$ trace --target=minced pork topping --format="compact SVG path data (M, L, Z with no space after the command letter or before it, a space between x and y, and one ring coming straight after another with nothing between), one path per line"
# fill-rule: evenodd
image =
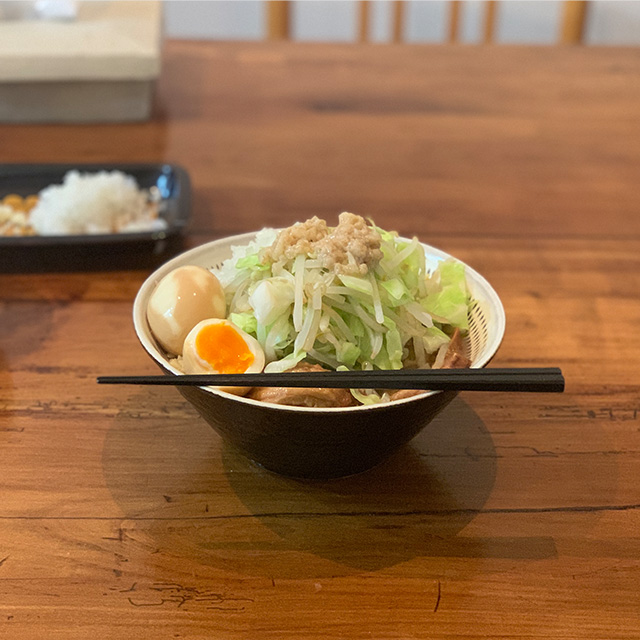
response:
M368 225L363 217L344 211L339 217L339 225L334 228L328 227L325 221L315 217L301 223L297 223L280 232L273 245L264 252L265 258L274 262L284 259L289 261L302 253L318 259L324 268L346 275L366 275L370 268L374 268L383 256L381 249L381 236L377 231Z

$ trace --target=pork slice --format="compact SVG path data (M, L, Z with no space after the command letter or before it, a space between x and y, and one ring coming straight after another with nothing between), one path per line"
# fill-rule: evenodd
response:
M354 399L348 389L318 388L274 387L256 387L251 390L247 397L264 402L290 406L295 406L319 408L336 407L346 407L354 405ZM293 372L328 371L324 367L304 362L302 362L289 371Z

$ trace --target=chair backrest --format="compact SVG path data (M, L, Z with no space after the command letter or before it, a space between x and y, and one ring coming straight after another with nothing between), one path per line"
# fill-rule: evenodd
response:
M560 42L564 44L577 44L582 42L587 12L587 0L565 0L560 36ZM268 0L268 26L267 31L270 39L289 39L291 35L291 0ZM490 43L494 41L495 29L498 6L497 0L484 0L484 14L483 43ZM393 0L392 21L392 41L397 43L404 42L403 24L406 0ZM370 13L370 0L359 0L358 40L366 43L369 39ZM461 0L450 0L448 31L448 42L457 42L459 35Z

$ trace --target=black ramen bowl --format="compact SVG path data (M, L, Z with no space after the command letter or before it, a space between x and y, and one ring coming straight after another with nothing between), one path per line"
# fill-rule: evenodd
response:
M331 478L356 474L377 465L423 430L455 397L456 392L428 392L409 398L381 404L340 408L313 408L284 406L262 402L207 387L192 387L180 386L178 390L219 435L261 466L279 474L300 478ZM168 273L179 266L190 265L214 268L231 255L231 247L249 244L255 234L244 234L206 244L181 254L157 269L142 285L135 300L133 313L136 333L144 349L167 375L180 375L151 333L146 317L146 309L150 296L158 282ZM499 297L487 281L465 264L468 285L473 302L469 314L469 332L465 339L465 347L474 368L484 367L497 351L503 337L505 326L504 310ZM437 262L452 256L424 244L428 265L435 266Z

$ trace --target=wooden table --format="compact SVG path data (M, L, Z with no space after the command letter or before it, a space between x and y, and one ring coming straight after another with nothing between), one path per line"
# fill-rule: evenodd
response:
M0 637L9 639L76 638L372 639L457 638L639 638L640 619L640 53L631 49L375 46L169 42L153 121L138 125L0 127L0 162L170 161L190 171L194 189L193 222L184 247L222 236L319 215L334 223L340 210L352 210L441 248L470 263L493 283L506 307L508 330L494 366L561 365L568 381L565 395L463 394L404 451L368 474L331 482L300 482L266 473L226 446L173 389L97 387L96 375L156 372L132 333L131 300L153 265L124 269L114 257L100 270L10 269L0 276Z

